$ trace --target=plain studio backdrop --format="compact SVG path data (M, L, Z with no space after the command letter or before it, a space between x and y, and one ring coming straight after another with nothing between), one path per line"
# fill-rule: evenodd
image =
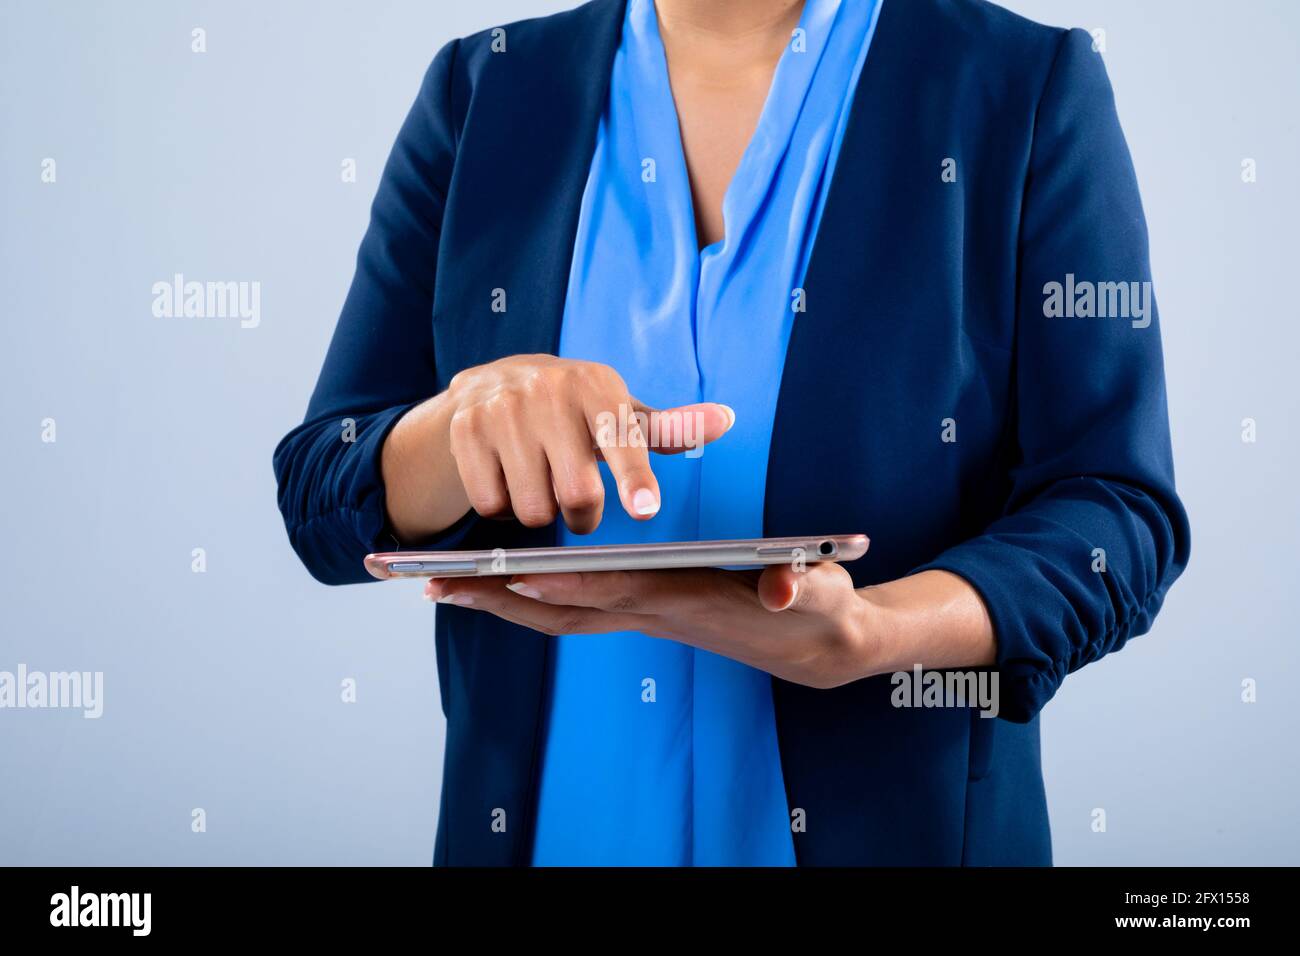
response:
M572 5L558 2L45 2L0 0L0 267L4 338L0 354L2 476L0 670L104 672L103 716L86 720L78 710L0 710L0 864L427 864L432 856L443 738L429 606L411 583L329 589L312 581L289 548L275 504L271 449L301 417L349 282L381 167L433 53L449 38ZM1300 5L1290 0L1009 0L1011 8L1041 22L1105 30L1105 56L1143 191L1162 321L1179 487L1193 519L1193 558L1151 634L1070 678L1041 721L1056 861L1065 864L1300 864L1296 744L1300 706L1295 596L1298 505L1296 252ZM260 321L155 317L153 283L185 279L260 283ZM1243 442L1243 419L1256 421L1257 441ZM206 31L206 52L192 52L194 29ZM1255 681L1257 702L1243 703L1243 681ZM1257 182L1242 182L1246 159L1256 161Z

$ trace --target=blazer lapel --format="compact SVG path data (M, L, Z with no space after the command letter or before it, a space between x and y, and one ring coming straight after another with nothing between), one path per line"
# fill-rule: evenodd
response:
M597 0L568 13L507 28L504 52L493 52L484 38L461 42L460 55L471 61L461 74L476 77L472 89L451 89L453 114L465 117L444 213L433 314L436 371L442 387L459 370L517 353L555 353L558 345L579 213L623 19L624 0ZM448 863L528 864L532 845L539 755L543 742L546 668L552 642L526 629L450 606L439 611L439 666L447 669L450 692L446 773L458 783L445 789L438 839L440 859ZM486 523L470 533L462 547L534 547L554 544L554 528L528 530L517 524ZM509 811L506 835L493 833L486 824L494 807Z
M790 461L816 460L820 441L839 443L834 431L843 423L823 411L827 407L854 408L870 402L872 385L862 357L870 351L870 325L899 295L905 295L889 257L905 233L897 230L899 204L891 194L903 172L898 166L906 113L927 108L910 90L925 64L915 62L915 45L905 33L918 26L910 22L911 0L883 0L876 31L859 79L804 281L807 310L795 318L789 340L771 438L764 527L766 535L805 534L787 529L802 519L790 502L809 500L808 469L788 467ZM881 361L887 357L868 355L868 361Z
M447 315L445 340L438 345L439 375L444 381L463 368L519 353L553 353L557 350L579 211L623 21L624 0L598 0L548 20L545 31L527 22L507 32L505 52L492 52L484 42L464 54L484 60L466 107L470 113L459 148L445 218L434 319L437 341L441 315ZM455 271L449 282L444 280L445 268Z
M898 442L899 420L931 420L936 434L948 406L915 408L940 392L930 379L948 372L953 359L942 301L933 303L930 288L940 288L953 253L948 243L961 241L961 232L935 228L938 223L961 222L961 192L940 180L941 161L961 144L942 120L952 112L951 71L935 69L927 38L934 30L932 3L884 0L877 29L858 84L805 279L806 309L793 323L772 431L763 532L773 536L801 534L820 527L836 532L863 531L880 537L865 557L850 568L856 586L880 583L921 562L907 563L908 543L877 518L898 508L898 486L933 487L930 473L923 482L907 475L916 466L916 440ZM817 791L825 774L811 754L827 754L826 730L860 719L889 694L867 680L830 695L773 678L774 708L789 807L807 807L822 801ZM896 815L896 807L882 797L874 818ZM808 839L796 835L796 856L803 862ZM809 467L809 463L830 461L834 467ZM881 721L891 712L885 703Z

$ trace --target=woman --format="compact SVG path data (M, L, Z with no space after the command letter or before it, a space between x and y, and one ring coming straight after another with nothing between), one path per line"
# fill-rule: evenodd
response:
M576 10L453 41L436 56L383 175L349 295L306 418L276 449L280 502L293 546L316 578L331 584L365 581L364 554L398 548L470 549L866 531L874 541L867 557L844 567L555 575L430 582L447 738L437 864L1031 864L1051 862L1036 716L1067 674L1145 632L1189 554L1188 524L1174 489L1158 323L1081 307L1062 317L1044 304L1051 283L1128 292L1150 279L1141 202L1103 66L1086 33L1045 28L977 0L596 0ZM970 706L925 706L895 688L915 668L995 674L997 720ZM699 424L697 447L608 440L596 423L667 409Z

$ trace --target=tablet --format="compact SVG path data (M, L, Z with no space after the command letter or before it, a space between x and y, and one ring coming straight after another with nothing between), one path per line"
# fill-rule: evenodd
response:
M547 573L725 567L748 567L780 564L852 561L865 555L869 542L867 536L855 534L759 539L561 547L486 551L398 552L369 554L363 562L370 575L380 579L412 577L427 578L471 577Z

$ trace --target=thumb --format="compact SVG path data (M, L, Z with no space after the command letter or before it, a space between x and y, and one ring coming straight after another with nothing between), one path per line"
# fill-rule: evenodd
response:
M790 609L798 598L801 585L805 584L804 579L808 576L806 572L797 572L788 564L770 566L764 569L758 581L757 592L763 607L772 612L780 612Z
M722 437L735 423L735 412L727 405L709 402L692 404L657 410L638 404L636 409L648 415L649 432L645 436L649 450L662 454L676 454L697 449Z
M843 567L833 562L809 562L798 571L792 564L773 565L764 569L757 582L757 592L761 603L769 611L778 612L795 610L808 613L833 613L845 596L853 592L852 578Z

